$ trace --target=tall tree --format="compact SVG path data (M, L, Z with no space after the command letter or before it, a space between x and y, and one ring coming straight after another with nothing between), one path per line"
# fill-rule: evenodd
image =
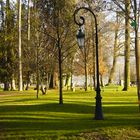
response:
M31 37L31 33L30 29L31 23L30 24L31 20L30 22L31 15L29 14L31 14L30 9L31 0L28 0L28 17L27 21L28 25L26 26L28 26L27 31L27 48L30 53L30 47L31 41L30 37L31 39L30 35ZM29 60L28 62L27 66L28 64L27 78L27 83L26 90L28 90L30 81L30 70L29 69L30 65L29 62L30 64ZM29 57L31 56L29 55L28 55ZM30 58L29 59L30 61Z
M2 33L2 29L4 28L4 4L3 0L0 0L0 15L1 23L0 28Z
M137 80L137 92L138 96L139 110L140 112L140 46L139 48L140 44L139 37L140 37L138 32L139 28L140 11L140 0L139 2L136 0L134 0L132 4L133 6L134 4L133 9L134 15L134 19L132 23L134 24L132 26L134 27L135 35L135 51L136 65Z
M131 4L130 0L125 0L125 65L124 80L124 86L123 90L126 91L129 89L130 83L130 8Z
M140 62L139 64L140 60L140 51L138 38L139 38L138 32L139 28L139 23L140 9L139 11L140 7L140 1L136 0L132 0L125 2L128 4L129 1L129 4L131 4L131 7L133 11L132 15L133 14L132 18L129 14L129 19L131 19L131 25L134 29L135 37L135 49L136 65L137 81L137 89L138 97L139 109L140 107ZM118 0L111 0L125 13L126 13L125 9L122 7Z
M21 43L21 14L22 10L21 12L22 8L22 3L21 2L23 1L19 0L18 1L18 60L19 58L18 63L19 68L18 71L18 90L21 91L23 90L23 86L22 75L22 58Z
M113 1L118 7L119 8L124 12L123 14L125 17L125 49L124 51L125 55L124 76L124 86L123 90L126 91L129 89L130 85L130 16L131 4L131 0L124 0L126 1L122 0L124 1L113 0ZM125 8L124 9L122 5L124 5Z
M71 22L72 20L73 6L74 0L68 1L61 0L59 1L55 0L51 1L50 0L46 0L44 5L43 1L40 5L41 5L42 19L42 20L47 31L46 33L53 41L54 42L52 47L55 47L57 52L57 56L56 57L58 61L59 85L59 104L63 104L62 82L63 70L63 66L62 64L67 56L69 55L71 50L70 48L72 47L70 44L70 39L73 37L71 37L70 36L71 30L69 30L71 26L69 26L73 23ZM70 37L69 42L68 40L68 37ZM71 43L73 43L73 40L71 40Z
M115 32L115 36L113 37L115 37L114 41L114 45L113 58L113 64L110 72L109 81L108 79L108 84L112 84L113 83L113 79L115 72L116 67L117 57L118 43L118 36L119 26L119 22L118 17L119 19L119 15L120 14L116 13L116 19Z
M4 84L4 90L9 90L9 84L10 84L12 80L12 76L14 71L14 48L13 44L14 40L13 34L14 30L14 14L12 9L11 8L10 1L8 0L6 2L5 10L4 12L3 1L1 4L2 8L1 6L2 13L1 14L2 19L1 30L1 36L0 55L0 73L1 77L0 78L1 82L5 83Z

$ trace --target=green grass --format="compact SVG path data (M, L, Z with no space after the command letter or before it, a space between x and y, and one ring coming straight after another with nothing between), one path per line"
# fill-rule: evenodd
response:
M44 96L40 95L38 100L36 98L35 91L27 91L19 92L15 91L11 92L4 92L0 91L0 140L3 139L16 140L25 139L30 140L34 139L39 140L57 140L61 139L78 140L98 139L127 140L140 140L140 114L138 108L136 88L132 88L129 92L116 91L106 91L102 92L102 100L103 106L104 120L94 120L95 97L96 92L92 91L85 92L81 90L74 92L64 91L63 95L64 103L63 105L59 105L59 96L57 91L51 90Z

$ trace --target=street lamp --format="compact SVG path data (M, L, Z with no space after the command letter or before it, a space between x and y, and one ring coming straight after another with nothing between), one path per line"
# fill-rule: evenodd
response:
M77 38L78 45L81 50L84 46L85 39L85 35L84 31L82 31L81 27L80 27L76 36Z
M85 71L85 83L84 88L85 86L85 91L87 91L87 58L85 44L85 36L84 29L82 27L81 25L78 31L76 36L77 38L78 45L81 50L84 48L84 57Z
M85 18L82 16L80 16L80 20L79 23L76 19L76 16L80 10L83 10L81 9L88 11L93 15L95 22L95 27L96 35L95 33L96 47L96 74L97 80L96 95L95 100L96 98L95 114L95 115L94 119L98 120L102 120L104 119L103 116L102 107L102 103L101 101L102 99L100 91L101 91L100 88L99 73L99 63L98 48L98 25L96 16L92 10L87 7L81 7L77 9L76 9L74 13L74 20L77 25L79 25L79 26L81 30L81 25L82 27L85 23ZM84 43L84 39L85 35L81 32L83 31L79 30L79 35L77 35L78 40L77 38L78 42L79 40L78 45L82 45L78 47L82 47L84 45L83 41Z

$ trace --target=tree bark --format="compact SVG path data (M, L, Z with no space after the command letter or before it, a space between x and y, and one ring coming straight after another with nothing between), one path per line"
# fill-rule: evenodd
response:
M18 3L19 8L18 11L18 37L19 41L18 48L18 53L19 63L18 61L19 65L19 69L18 73L19 71L18 78L18 90L21 91L23 90L23 86L22 82L23 84L22 77L22 58L21 54L22 56L21 49L21 8L22 10L21 5L21 0L19 0Z
M69 73L68 72L66 76L65 87L67 87L67 91L69 89L70 81L71 74Z
M136 35L135 38L135 52L136 62L136 66L137 80L137 91L138 97L139 109L140 111L140 48L139 50L140 43L138 37L138 33L136 30L135 35Z
M27 37L28 35L27 39L28 37L28 43L27 41L28 45L27 43L29 51L30 49L30 0L28 0L28 32Z
M130 85L130 17L129 19L130 15L130 2L131 4L130 0L126 0L125 3L125 10L126 8L125 17L125 67L124 71L125 69L124 76L124 86L123 90L126 91L129 89Z
M52 89L54 88L54 73L52 73L48 75L50 75L50 77L49 88Z
M1 27L3 31L4 28L4 5L3 0L0 0L1 12L1 18L2 22L1 20Z
M11 84L11 91L16 90L16 87L14 74L12 75Z
M93 86L96 91L96 84L97 86L96 81L96 64L95 51L96 53L95 46L95 31L94 26L96 26L92 24L92 55L93 59L92 57L93 61ZM94 23L94 21L92 18L92 23Z
M140 112L140 44L139 37L140 37L138 32L139 26L139 15L137 13L138 9L137 6L137 2L138 1L134 0L134 19L136 23L135 28L134 26L135 34L135 53L136 63L136 67L137 81L137 90L138 98L139 110Z
M32 0L28 0L28 19L27 23L28 21L27 35L27 47L29 54L30 52L30 1ZM29 88L30 78L30 70L29 72L30 66L29 61L26 63L28 63L28 67L27 76L27 85L25 89L26 90L30 89ZM30 54L29 57L28 59L30 59Z
M28 90L29 89L30 79L30 71L28 71L27 76L27 84L25 90Z
M39 90L39 86L40 82L39 78L40 80L39 75L39 48L37 44L37 62L36 62L37 64L36 68L36 72L37 78L36 76L37 86L37 93L36 96L38 100Z
M84 84L85 88L84 86L85 90L86 92L87 90L88 85L87 81L88 83L87 77L88 73L87 66L87 58L86 45L84 48L84 58L85 72L85 86Z
M9 82L4 82L4 91L9 91Z
M117 26L115 29L115 36L114 45L113 58L113 64L111 69L109 78L108 83L108 84L112 84L113 82L113 80L115 72L117 59L117 54L118 40L118 25ZM116 12L116 23L118 24L118 14Z
M59 63L59 104L63 104L63 100L62 91L62 61L61 48L60 43L58 43L59 45L58 44L58 49Z

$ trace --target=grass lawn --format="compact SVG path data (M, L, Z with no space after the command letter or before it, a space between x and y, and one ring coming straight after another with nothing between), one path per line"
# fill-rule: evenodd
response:
M116 140L140 140L140 114L138 108L136 88L132 88L129 92L120 91L110 91L112 90L102 92L102 98L104 116L104 120L94 120L95 96L96 92L92 91L85 92L81 90L75 92L65 91L63 93L64 104L59 106L59 98L58 91L50 90L47 95L40 95L38 100L36 97L36 91L27 91L19 92L15 91L7 92L0 91L0 140L4 139L15 140L50 140L95 140L109 140L107 139Z

